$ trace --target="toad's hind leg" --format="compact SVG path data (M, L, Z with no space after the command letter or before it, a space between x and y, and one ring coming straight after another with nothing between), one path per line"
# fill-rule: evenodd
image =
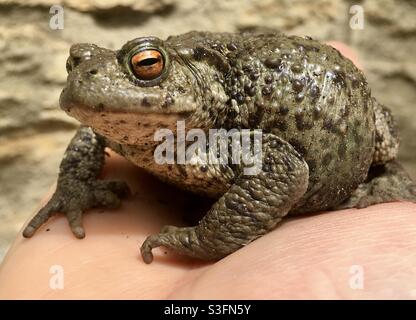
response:
M307 190L309 173L307 164L290 144L277 137L270 134L263 134L262 139L262 162L257 173L253 175L246 175L240 167L236 170L239 174L235 182L231 187L212 207L197 226L184 228L170 226L163 228L159 234L149 236L140 248L145 263L149 263L153 260L152 249L156 247L163 246L170 248L182 254L208 260L217 260L233 252L271 230L289 211L298 201ZM215 169L209 171L215 173Z
M364 208L371 205L385 202L402 201L407 201L416 202L416 185L403 168L397 161L393 160L385 164L372 167L368 175L367 181L359 186L353 193L349 199L338 207L336 209L354 208Z
M353 208L351 207L363 208L373 204L396 201L409 201L416 202L416 185L403 168L395 159L397 155L399 143L398 133L395 121L389 109L383 106L373 99L373 105L375 114L376 126L375 149L372 166L369 171L366 182L362 183L353 193L349 199L335 209Z

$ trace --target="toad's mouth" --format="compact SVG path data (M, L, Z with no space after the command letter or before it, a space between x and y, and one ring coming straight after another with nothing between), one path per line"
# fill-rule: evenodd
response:
M132 112L120 111L103 111L101 112L79 104L72 104L70 108L64 109L67 114L81 122L84 125L91 127L98 133L113 141L121 144L140 145L147 144L154 141L155 134L159 130L164 129L168 129L174 132L177 125L177 121L183 121L187 118L183 115L175 114L145 113L141 114Z
M185 95L173 97L169 92L161 92L156 89L146 92L138 90L136 87L119 90L113 86L108 87L104 86L92 86L87 83L73 80L67 82L67 86L62 90L59 101L61 108L67 112L75 106L81 105L96 113L109 112L126 112L131 114L135 113L140 115L149 113L170 114L189 114L197 109L197 104L193 96Z

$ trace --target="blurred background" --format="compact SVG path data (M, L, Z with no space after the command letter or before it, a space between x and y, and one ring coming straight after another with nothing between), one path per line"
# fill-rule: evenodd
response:
M285 33L303 36L308 35L322 41L335 40L343 42L356 51L363 65L374 96L382 103L390 107L398 120L402 138L400 158L411 175L416 179L416 165L415 161L416 137L416 0L368 0L358 1L336 0L209 0L62 0L0 0L0 260L28 217L32 215L42 197L56 179L60 160L65 149L78 124L58 108L58 98L66 79L65 63L70 45L77 42L89 42L113 49L117 49L128 40L139 36L154 35L164 38L172 34L178 34L193 30L222 31L236 31L252 27L265 27L277 29ZM64 30L52 30L48 24L52 16L49 11L53 4L61 4L64 9ZM359 4L364 10L364 28L356 30L350 28L350 7Z

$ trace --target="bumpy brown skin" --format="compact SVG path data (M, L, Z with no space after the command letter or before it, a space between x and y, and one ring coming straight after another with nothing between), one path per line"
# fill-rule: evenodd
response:
M192 32L163 40L155 38L139 38L129 42L116 52L88 44L72 45L67 67L69 72L67 84L61 95L61 108L84 124L70 144L63 160L56 193L51 200L29 224L23 235L30 236L56 210L66 213L76 236L84 237L80 214L90 207L102 205L115 206L127 190L126 185L96 180L103 162L104 145L109 146L137 165L166 181L184 189L217 198L216 202L197 226L188 228L164 227L160 234L149 236L141 248L144 261L150 263L153 258L151 249L158 246L170 247L180 253L203 259L218 259L231 253L272 229L287 214L311 212L347 207L362 207L378 202L416 199L415 185L395 161L398 145L397 131L389 111L373 99L363 74L335 49L308 38L290 37L273 33L262 34L250 33L239 34ZM257 175L243 175L243 165L203 165L155 164L153 154L158 142L153 139L156 129L168 128L175 132L176 120L186 120L186 129L199 128L207 132L212 128L262 130L262 167ZM139 80L132 71L129 60L138 48L151 48L163 52L165 67L160 76L152 80Z
M94 134L91 128L81 126L72 140L66 151L60 167L60 173L58 179L58 186L56 191L50 201L39 212L31 221L22 234L26 237L31 237L39 226L45 222L50 216L58 212L62 212L66 214L72 231L77 238L84 238L85 234L82 225L82 213L87 209L97 206L109 208L114 208L118 207L120 202L119 197L123 197L129 193L129 187L125 182L119 181L109 181L97 180L104 161L104 152L105 144L103 138Z

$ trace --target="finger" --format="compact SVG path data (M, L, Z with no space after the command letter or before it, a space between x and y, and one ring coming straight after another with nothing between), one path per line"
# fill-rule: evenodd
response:
M85 236L85 232L82 223L82 211L80 210L72 210L74 211L70 211L67 213L67 217L71 230L75 236L76 237L80 239L84 238Z
M329 41L325 43L329 45L330 45L340 51L342 55L351 60L359 69L363 70L363 66L360 61L356 52L352 48L345 44L341 42L337 41Z
M54 201L57 201L52 198L42 209L40 209L38 213L34 216L26 227L23 232L23 236L26 238L32 237L33 235L36 231L42 225L54 214L59 210L59 204Z

